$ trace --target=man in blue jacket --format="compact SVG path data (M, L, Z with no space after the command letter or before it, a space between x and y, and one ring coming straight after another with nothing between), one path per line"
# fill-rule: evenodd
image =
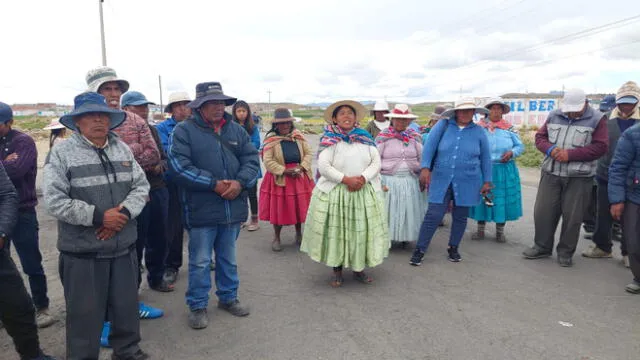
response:
M640 295L640 124L636 124L622 133L609 168L608 197L611 205L610 209L613 219L619 221L623 224L623 237L627 247L630 268L634 277L633 281L625 287L627 292Z
M192 117L178 124L175 128L169 142L169 173L172 179L178 183L183 201L184 222L189 234L189 277L186 301L190 309L188 325L194 329L202 329L208 326L207 309L211 284L210 264L213 250L215 254L215 278L218 301L218 307L236 316L249 316L249 310L240 304L236 294L239 284L236 261L236 242L240 229L240 224L248 217L247 198L247 189L255 185L259 166L258 152L245 130L225 113L225 106L233 105L237 99L224 94L219 82L207 82L196 85L196 99L188 104L193 112Z

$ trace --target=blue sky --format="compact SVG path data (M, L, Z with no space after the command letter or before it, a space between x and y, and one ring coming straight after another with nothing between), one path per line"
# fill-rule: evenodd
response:
M627 9L639 9L632 0L619 0L607 9L602 1L591 5L583 1L520 0L452 1L375 0L271 1L245 0L218 2L191 0L104 0L108 64L131 83L131 89L142 91L153 101L159 102L158 75L162 74L165 100L170 91L185 89L193 95L196 82L219 80L228 94L253 102L266 102L270 89L272 101L305 103L329 101L345 98L368 100L385 97L389 100L413 103L429 100L452 100L460 96L493 96L507 92L544 92L555 89L581 87L588 92L614 92L626 80L640 81L640 19L585 37L530 49L533 45L637 15ZM5 48L0 66L0 101L72 103L73 97L85 89L84 77L87 71L101 63L97 0L23 1L2 1L0 9L4 19L0 26Z

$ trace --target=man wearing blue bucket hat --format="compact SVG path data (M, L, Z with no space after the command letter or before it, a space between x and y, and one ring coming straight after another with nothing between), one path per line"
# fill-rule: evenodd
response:
M163 165L160 173L153 171L145 171L147 179L150 184L150 200L144 208L137 220L138 224L137 255L140 264L144 254L144 258L147 269L147 280L150 288L160 292L172 292L175 286L164 278L165 268L165 260L167 256L169 244L167 221L168 223L169 192L163 178L163 174L166 167L166 155L163 149L158 132L154 126L149 126L150 130L160 154ZM144 119L148 119L150 104L154 104L138 91L128 91L121 97L121 105L123 110L132 112ZM153 219L153 227L151 224Z
M182 195L185 218L184 222L189 234L189 277L186 301L190 310L188 325L194 329L202 329L208 326L207 310L211 285L210 261L215 251L215 280L219 307L235 316L248 316L250 311L239 303L237 292L239 285L236 261L236 242L240 229L240 223L245 221L248 215L247 199L248 193L247 189L255 185L259 166L258 152L246 131L225 112L225 106L233 105L237 99L224 94L219 82L207 82L196 85L196 99L187 105L194 111L192 117L176 125L169 144L169 174L179 184Z
M144 173L127 145L111 132L125 121L125 112L108 107L104 96L88 91L74 98L74 110L60 119L61 123L74 132L69 139L53 148L47 157L44 169L44 200L49 213L58 219L58 240L60 277L63 285L66 305L66 354L69 359L97 359L100 351L100 336L106 312L113 325L109 339L113 349L113 359L144 359L149 358L139 347L140 338L138 308L137 281L138 265L135 247L137 234L135 220L145 205L150 187Z

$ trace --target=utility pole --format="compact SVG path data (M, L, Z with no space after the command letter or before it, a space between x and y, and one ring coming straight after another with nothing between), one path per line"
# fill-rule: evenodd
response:
M162 86L161 75L158 76L159 84L160 102L160 110L163 117L164 117L164 110L163 101Z
M271 114L271 94L272 92L269 88L267 92L268 94L268 114Z
M104 27L103 12L103 8L102 4L105 0L99 0L99 4L100 24L101 35L102 55L102 65L105 66L107 65L106 53L105 36Z

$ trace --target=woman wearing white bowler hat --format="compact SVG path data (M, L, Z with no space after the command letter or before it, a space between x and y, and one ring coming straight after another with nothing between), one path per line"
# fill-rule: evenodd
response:
M65 140L66 132L66 127L60 123L58 118L53 118L47 126L42 129L45 130L50 130L49 143L49 147L50 149L55 145Z
M369 132L374 139L377 137L380 132L386 129L390 126L390 120L384 116L389 113L388 104L385 100L378 100L375 104L371 114L374 118L367 125L365 129L368 133Z

